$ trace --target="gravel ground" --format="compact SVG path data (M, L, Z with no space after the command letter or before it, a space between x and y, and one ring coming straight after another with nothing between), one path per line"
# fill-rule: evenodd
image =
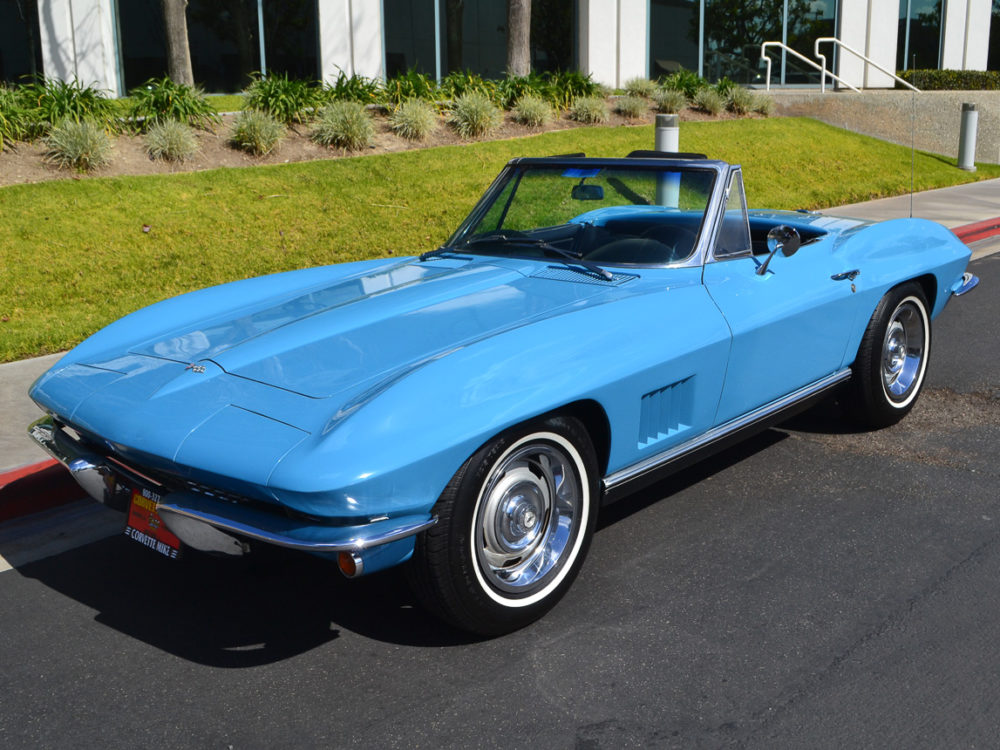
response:
M777 115L811 117L835 126L904 145L912 144L918 149L953 157L958 155L962 104L968 102L978 106L978 134L975 161L1000 164L1000 91L940 91L915 93L908 91L866 91L859 94L850 91L830 92L823 94L812 92L772 90Z

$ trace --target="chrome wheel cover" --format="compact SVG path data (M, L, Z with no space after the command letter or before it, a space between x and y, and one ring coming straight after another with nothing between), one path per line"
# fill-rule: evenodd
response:
M490 597L509 605L529 604L545 596L562 580L578 553L589 510L589 489L586 485L583 461L572 444L554 433L539 433L522 439L509 448L494 465L481 491L472 525L473 553L477 576Z
M889 320L883 342L881 362L883 389L890 402L896 406L905 406L913 397L924 373L928 323L924 309L914 297L908 297L900 302Z

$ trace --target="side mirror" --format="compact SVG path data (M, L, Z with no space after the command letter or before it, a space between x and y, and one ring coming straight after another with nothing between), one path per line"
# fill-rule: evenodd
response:
M791 257L797 252L801 244L801 236L795 228L785 225L779 225L769 231L767 237L767 245L769 252L767 259L756 269L756 274L761 276L765 274L772 259L779 250L786 257Z
M599 185L581 184L577 184L572 187L571 197L575 200L585 201L602 200L604 197L603 187Z
M801 244L801 236L795 228L785 225L780 225L771 229L767 236L767 246L772 256L778 248L785 257L791 257L796 253Z

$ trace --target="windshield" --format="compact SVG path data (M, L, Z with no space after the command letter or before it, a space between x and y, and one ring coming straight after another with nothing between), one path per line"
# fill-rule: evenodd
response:
M479 254L539 257L559 252L602 265L663 265L685 260L694 253L716 176L713 169L656 167L576 167L533 165L515 168L490 202L481 206L448 243L448 247Z

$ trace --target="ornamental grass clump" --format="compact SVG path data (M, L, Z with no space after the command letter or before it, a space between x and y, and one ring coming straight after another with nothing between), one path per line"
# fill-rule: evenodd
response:
M241 111L234 120L231 138L233 145L239 149L258 156L266 155L272 151L279 143L285 132L285 126L273 116L265 112L250 109Z
M499 127L503 120L503 115L500 109L494 105L488 96L478 91L471 91L457 97L454 101L449 117L449 121L460 136L466 139L487 136Z
M570 109L569 115L570 119L583 123L594 124L607 122L609 118L609 114L605 100L602 98L588 96L575 99Z
M615 103L615 112L631 120L640 118L647 114L649 110L649 104L648 100L640 96L626 95L618 98Z
M660 89L653 96L656 109L660 112L665 113L678 113L686 109L688 102L687 97L682 90Z
M88 172L111 163L112 143L102 126L93 121L84 119L80 121L65 120L53 127L45 139L47 150L45 156L48 161L62 167L72 168L82 172Z
M718 115L725 107L725 101L717 91L711 88L701 88L695 94L693 100L694 105L698 108L712 115Z
M129 92L130 105L128 113L132 128L139 132L145 132L158 122L174 121L205 130L211 130L214 125L221 123L221 118L200 88L183 84L174 83L168 76L161 79L150 79L144 84Z
M363 104L352 101L338 101L330 104L320 110L316 123L309 137L315 142L326 147L336 147L353 152L366 148L371 144L375 131L374 125Z
M753 111L755 103L755 96L753 91L739 86L735 86L729 92L727 99L727 108L736 115L746 115Z
M630 79L625 82L624 89L625 93L631 96L648 98L652 98L658 89L657 83L649 79L639 77Z
M512 110L512 117L517 122L532 127L541 127L552 119L552 108L546 101L535 95L527 94L518 99Z
M768 95L759 93L755 93L753 111L765 117L769 117L773 113L774 107L774 100Z
M396 108L389 116L389 124L394 133L409 140L418 141L424 140L437 129L439 122L438 115L434 107L426 101L414 98L405 101Z
M149 126L146 136L146 151L150 158L173 162L183 162L193 157L198 151L199 146L193 130L190 126L177 120L170 119L156 122Z

